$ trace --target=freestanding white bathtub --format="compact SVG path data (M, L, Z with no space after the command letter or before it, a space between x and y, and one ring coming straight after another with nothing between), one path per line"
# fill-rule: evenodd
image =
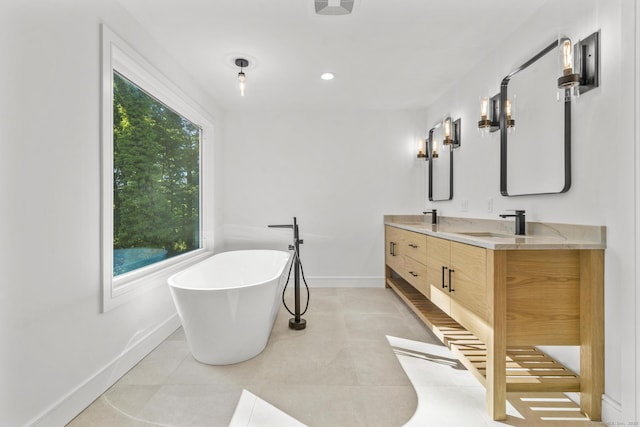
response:
M274 323L279 307L280 298L290 257L288 252L272 250L244 250L219 253L170 277L167 281L182 324L190 350L195 359L206 364L223 365L241 362L256 356L264 350Z

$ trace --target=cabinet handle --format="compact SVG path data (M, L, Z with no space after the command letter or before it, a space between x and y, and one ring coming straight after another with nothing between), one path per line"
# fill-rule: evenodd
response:
M447 268L446 266L442 266L442 279L441 284L442 282L442 288L446 288L445 281L445 270L447 270Z
M449 273L448 271L449 277L449 292L454 292L455 290L452 286L452 273L453 273L456 271L452 269L449 269Z
M412 243L408 244L409 247L416 249L418 248L418 246Z
M390 242L390 249L389 249L391 257L392 256L396 256L395 251L395 244L394 242Z
M409 274L410 274L414 277L418 277L418 274L414 273L416 272L410 271L409 270Z

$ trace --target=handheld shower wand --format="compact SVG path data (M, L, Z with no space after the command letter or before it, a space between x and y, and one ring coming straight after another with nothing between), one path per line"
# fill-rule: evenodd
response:
M300 307L300 273L302 268L299 256L299 245L305 242L299 238L299 230L296 217L293 217L293 224L283 225L267 225L271 228L289 228L293 229L293 245L289 245L289 250L294 250L294 255L293 266L295 267L294 274L294 290L295 312L293 313L287 308L287 310L295 316L289 320L289 329L301 330L306 328L306 320L301 318ZM308 303L308 297L307 299L307 305Z

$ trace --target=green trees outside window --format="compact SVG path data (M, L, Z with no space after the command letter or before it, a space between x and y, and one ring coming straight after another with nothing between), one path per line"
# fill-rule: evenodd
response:
M201 128L148 94L118 73L113 72L113 145L113 222L114 276L196 249L200 248L200 152Z

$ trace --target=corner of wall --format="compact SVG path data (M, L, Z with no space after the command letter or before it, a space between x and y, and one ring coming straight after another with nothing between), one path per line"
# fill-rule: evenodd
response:
M38 416L27 423L26 426L43 426L65 425L69 422L120 379L125 374L177 329L181 325L177 313L168 318L149 332L132 343L126 348L114 359L48 408Z

